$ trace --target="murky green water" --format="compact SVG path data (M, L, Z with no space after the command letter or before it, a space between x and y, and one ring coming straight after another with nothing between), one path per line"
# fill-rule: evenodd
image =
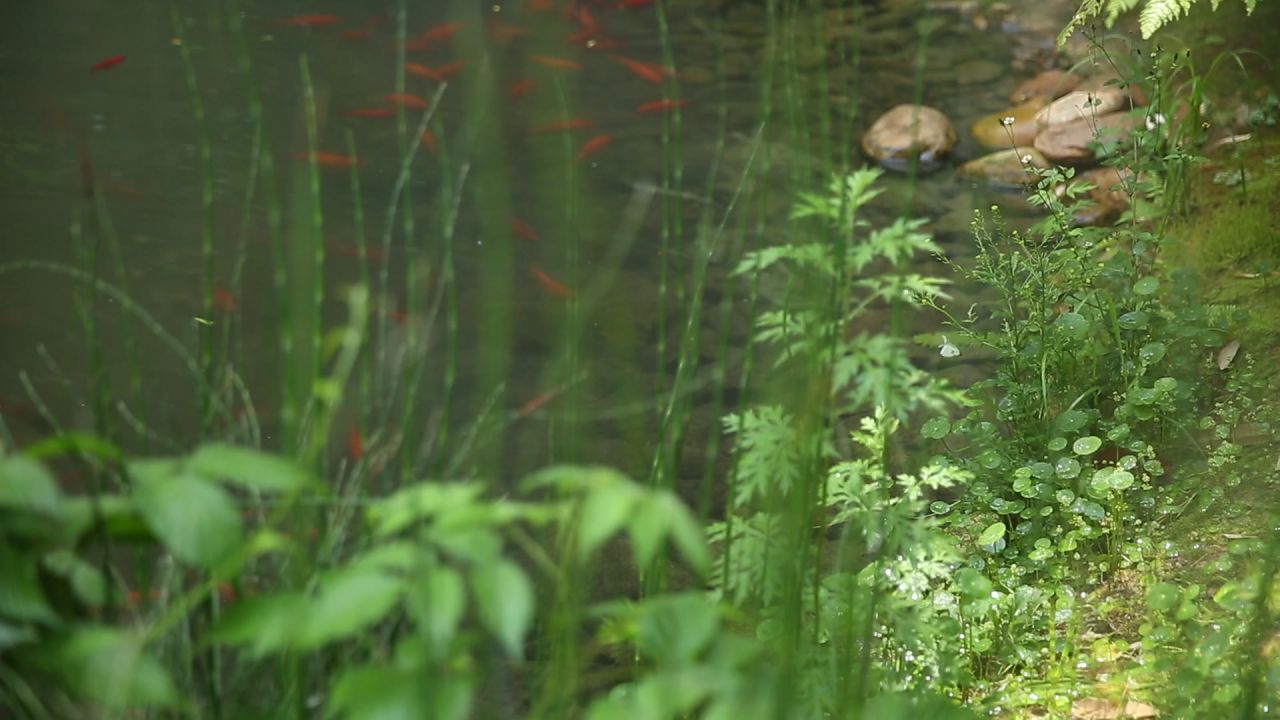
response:
M466 439L476 418L484 418L472 452L491 470L511 474L555 460L609 462L641 476L650 470L665 394L674 380L703 219L714 244L694 365L687 361L690 439L679 474L700 474L720 370L728 374L730 407L748 326L742 291L727 280L731 248L754 247L785 235L791 193L831 168L858 163L857 138L881 110L916 97L947 112L961 137L960 161L980 153L965 130L973 119L1006 106L1011 87L1034 70L1035 48L1049 33L1008 33L951 9L896 5L794 10L769 19L762 3L739 2L718 10L695 2L667 8L668 49L653 6L588 5L603 49L568 42L589 22L517 3L410 3L405 36L458 23L456 33L406 57L433 70L460 61L431 120L437 150L418 149L394 213L400 158L422 115L414 108L390 117L358 117L397 89L395 5L371 11L336 2L242 3L238 33L230 3L201 1L173 4L59 0L11 8L0 53L0 212L5 230L0 262L38 260L88 272L96 251L96 274L124 292L164 330L164 338L108 295L93 301L84 283L45 267L6 272L0 282L0 396L8 428L21 445L50 430L41 405L66 429L94 429L94 352L102 355L114 402L102 409L123 444L156 452L188 447L200 432L197 384L173 345L197 359L206 332L244 383L229 417L256 407L264 446L280 443L282 319L272 275L277 249L286 261L290 286L307 287L315 245L308 183L306 117L300 58L306 57L316 96L319 151L347 156L349 134L361 159L361 229L347 169L321 167L324 256L322 325L330 329L347 321L341 289L362 279L356 243L362 228L370 246L374 299L370 349L352 380L333 444L361 431L366 449L420 443L424 456ZM929 218L942 243L963 255L971 210L997 199L955 177L953 165L918 182L889 177L881 218L903 210ZM178 44L189 49L212 153L212 234L216 305L212 318L202 303L202 137ZM410 382L392 362L409 335L426 342L406 437L394 437ZM257 169L249 96L254 86L263 101L263 151L275 160L273 179ZM677 67L676 82L652 82L614 56ZM687 105L679 115L636 110L676 90ZM591 129L538 133L530 130L574 117L589 121ZM404 91L429 99L440 84L408 74ZM272 203L281 208L280 245L273 251ZM601 135L612 142L581 160L585 142ZM935 18L927 46L918 43L921 18ZM89 67L119 53L127 59L98 73ZM306 294L295 300L295 316L308 322ZM342 21L286 21L299 15L329 15ZM238 48L243 40L253 68L246 76ZM762 117L765 86L773 113Z

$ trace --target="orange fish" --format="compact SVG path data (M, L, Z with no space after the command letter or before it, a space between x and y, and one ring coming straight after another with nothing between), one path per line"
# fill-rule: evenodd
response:
M547 12L555 9L555 5L554 0L531 0L529 7L530 10L534 12Z
M427 130L422 133L420 140L423 146L427 151L433 155L436 155L438 146L436 138L434 134L431 130Z
M517 217L511 217L510 222L513 230L518 237L528 242L535 243L540 240L538 233L525 221Z
M348 155L336 153L318 151L313 153L299 152L293 154L294 158L306 160L314 160L319 166L327 168L349 168L358 165L363 165L365 161L354 158Z
M407 108L421 110L427 110L428 104L426 100L413 94L405 93L391 93L384 96L384 98L387 102Z
M361 248L356 245L341 242L331 239L326 242L326 247L333 255L357 259L361 258ZM385 259L385 255L380 248L366 246L364 254L365 258L375 261L380 261Z
M106 58L92 65L90 69L90 73L104 71L113 68L127 60L127 56L121 54Z
M369 39L373 35L373 30L369 29L356 29L352 30L343 31L340 35L343 39L351 41L357 41Z
M407 63L406 68L411 74L438 82L442 82L456 73L465 67L466 62L462 61L458 61L434 68L418 63Z
M524 79L512 83L509 88L509 95L512 100L518 100L533 92L536 87L536 83L532 80L528 79Z
M520 26L508 24L495 20L491 20L487 26L488 31L490 35L495 41L502 42L508 42L514 39L523 38L529 36L530 32L528 28Z
M349 456L352 460L357 462L363 459L365 455L365 450L364 441L361 433L358 428L353 426L349 430L347 438L347 451Z
M213 293L213 305L215 309L226 313L235 312L238 308L238 302L234 294L230 292L227 288L220 286L215 286Z
M637 113L644 114L660 112L687 107L688 101L681 99L662 99L644 103L636 108Z
M516 419L521 419L529 416L543 408L562 394L564 388L558 388L553 390L543 393L531 399L518 408L513 414Z
M543 290L552 295L561 298L567 298L572 297L573 293L571 289L549 275L537 264L530 265L530 272Z
M576 117L550 123L535 127L529 130L529 134L538 134L568 130L585 129L593 129L597 126L593 121L580 117Z
M385 107L369 107L365 108L357 108L339 112L339 114L346 117L375 118L388 118L394 116L394 109Z
M300 15L291 17L276 21L274 24L279 27L313 27L331 25L341 23L343 19L339 16L330 14L316 14L312 15Z
M578 8L577 18L582 31L589 35L597 35L601 34L602 28L591 13L589 9L585 5Z
M415 38L403 44L406 51L427 51L435 48L438 44L450 40L465 24L461 22L451 22L429 28Z
M222 581L218 583L217 590L220 600L225 603L231 603L235 601L237 596L234 586L230 583L226 581Z
M656 84L662 83L664 77L672 74L669 69L655 63L644 62L617 55L610 55L610 58L623 65L631 72L641 78Z
M575 158L577 162L581 162L610 145L614 139L612 135L602 134L594 137L583 144Z
M553 69L570 70L582 70L582 65L576 61L561 57L530 54L529 59L540 64Z

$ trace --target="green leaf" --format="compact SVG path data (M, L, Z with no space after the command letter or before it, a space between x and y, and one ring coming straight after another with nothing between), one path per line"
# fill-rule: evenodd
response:
M1091 455L1099 450L1102 445L1102 439L1092 435L1079 438L1072 444L1072 449L1075 454L1083 456Z
M11 509L57 517L61 509L60 503L61 497L55 480L50 472L42 464L22 455L14 455L0 458L0 509Z
M474 600L481 623L498 639L510 656L517 659L522 657L524 637L533 618L534 608L534 598L532 586L522 570L508 559L500 558L493 562L476 568L472 571L471 580Z
M425 717L434 720L465 720L471 713L474 680L469 676L458 672L432 673L420 667L377 664L347 669L339 675L329 699L328 711L336 716L364 720L418 720Z
M654 598L645 602L642 607L637 639L637 649L646 656L654 660L659 667L670 668L685 667L692 663L719 631L721 620L719 611L703 597L695 594L676 594Z
M1082 338L1088 332L1089 324L1083 315L1075 312L1065 312L1060 315L1054 324L1063 333L1069 338L1074 339Z
M1154 294L1159 288L1159 280L1152 276L1148 276L1142 278L1135 283L1133 289L1134 294L1145 296Z
M307 618L307 599L300 593L284 593L268 596L243 599L227 607L219 621L210 634L210 639L215 643L247 646L256 657L283 651L291 646L303 623Z
M921 429L921 435L926 438L936 440L946 437L951 432L951 424L948 418L939 416L941 417L935 417L925 422Z
M628 531L637 568L644 570L652 563L667 532L668 519L656 495L649 495L640 500L628 526Z
M383 619L397 604L405 585L404 580L384 573L376 569L357 566L340 568L326 573L319 581L318 588L307 609L297 639L297 646L301 649L314 648L354 634L358 631Z
M994 522L987 526L980 535L977 543L981 546L992 546L1005 537L1006 527L1003 522Z
M174 463L167 461L143 461L129 464L129 474L133 481L132 495L147 524L173 555L184 562L212 569L228 558L243 542L244 531L242 518L228 494L216 484L180 470Z
M30 626L13 624L0 620L0 651L6 651L20 646L34 643L39 639L35 629Z
M985 599L989 598L994 589L990 580L982 573L974 568L962 567L954 575L956 586L964 596L970 599Z
M132 632L105 626L79 627L48 643L39 653L37 662L61 678L73 691L94 702L113 709L142 706L171 706L177 704L179 697L164 667L144 651L142 637Z
M1147 593L1147 601L1150 608L1155 611L1160 612L1172 610L1180 602L1180 592L1176 586L1166 583L1157 583L1149 587Z
M466 600L462 577L458 571L438 562L424 569L409 581L406 591L406 608L421 632L425 635L437 657L446 652L460 624L465 608Z
M1059 432L1066 433L1072 433L1082 428L1088 423L1089 415L1081 410L1071 409L1059 414L1055 420L1055 426Z
M579 557L585 560L602 544L625 524L640 497L638 490L628 481L607 482L591 490L582 504L578 533Z
M190 470L208 479L226 480L239 486L263 492L291 492L305 487L310 481L308 474L293 461L250 448L217 443L201 445L188 460Z
M675 494L669 491L661 491L657 504L665 513L667 521L667 530L676 548L693 569L701 576L705 576L709 571L711 563L711 554L706 542L705 531L700 521Z
M37 562L35 557L10 546L0 534L0 618L9 620L38 622L53 625L60 620L45 598L39 582Z
M68 550L57 550L44 556L43 564L49 571L64 578L71 587L77 598L83 603L90 606L100 606L105 602L106 588L106 580L101 570Z

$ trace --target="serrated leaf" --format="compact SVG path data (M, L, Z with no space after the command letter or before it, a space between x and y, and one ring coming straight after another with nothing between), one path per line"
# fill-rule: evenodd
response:
M242 517L227 492L214 483L184 471L168 461L146 461L129 464L129 473L132 480L132 496L147 525L173 555L184 562L212 569L228 558L232 552L242 544L244 532Z
M144 706L171 706L177 703L178 695L164 667L144 650L142 639L134 633L106 626L89 626L75 629L42 648L37 661L59 676L76 693L94 702L113 709Z
M61 496L54 478L45 466L21 454L0 458L0 509L10 509L56 517L59 513Z
M45 598L39 582L36 558L11 547L0 535L0 618L9 620L38 622L48 624L55 624L60 620Z
M654 660L659 667L676 668L688 666L714 638L720 627L720 614L705 598L692 594L679 594L654 598L647 601L642 606L637 639L637 649L646 656Z
M605 483L591 490L582 504L578 533L579 557L585 560L626 523L640 496L638 490L628 481Z
M68 550L58 550L45 555L42 562L49 571L62 577L66 580L79 600L88 606L99 606L105 602L106 580L101 570Z
M317 590L307 607L304 620L299 631L296 644L299 649L311 649L351 635L383 619L399 601L405 585L403 580L374 569L356 566L340 568L326 573L319 581Z
M293 461L251 448L218 443L201 445L189 458L188 465L192 471L208 479L224 480L243 487L261 492L291 492L304 487L309 483L309 475Z
M533 618L534 600L532 586L522 570L509 560L500 558L495 561L472 570L471 581L474 599L480 621L499 641L512 658L522 658L524 637Z
M422 571L409 581L406 590L405 604L409 614L427 639L437 656L446 652L461 622L466 603L466 596L461 574L452 568L438 563Z
M638 504L628 525L628 531L637 568L644 570L652 563L667 532L668 519L656 495L650 495L643 498Z
M667 518L667 531L675 547L694 570L701 576L706 576L711 564L711 554L706 542L706 537L703 525L675 494L668 491L662 491L658 503L665 511Z
M210 634L210 639L215 643L247 646L256 657L283 651L290 647L307 615L307 599L300 593L284 593L268 596L243 599L228 606Z
M423 668L402 668L391 665L368 665L343 671L334 685L327 709L335 716L363 720L418 720L425 717L434 720L462 720L470 714L473 682L469 677L455 673L433 673L425 676Z

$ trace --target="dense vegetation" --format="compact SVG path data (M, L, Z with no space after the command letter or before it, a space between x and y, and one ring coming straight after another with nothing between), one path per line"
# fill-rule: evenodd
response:
M429 322L410 325L396 363L379 292L361 237L361 279L345 297L349 320L333 329L323 323L323 256L279 257L281 384L277 442L265 442L216 323L189 349L131 301L119 275L34 261L0 265L0 274L41 271L79 278L87 305L109 296L183 359L200 402L199 439L188 452L147 453L111 422L112 392L135 392L137 377L110 386L100 353L136 347L105 344L89 313L85 331L99 374L93 428L66 427L50 418L50 437L0 456L0 707L5 717L687 718L1146 717L1251 718L1273 715L1280 697L1280 537L1276 529L1277 328L1263 292L1230 294L1240 272L1275 292L1277 163L1264 152L1203 172L1201 107L1222 77L1217 57L1122 51L1095 37L1096 58L1148 92L1160 116L1192 121L1147 123L1107 163L1124 171L1130 210L1113 228L1075 224L1090 189L1063 168L1035 171L1028 194L1046 213L1037 225L1017 229L992 207L973 218L973 258L948 259L920 220L879 213L883 171L836 166L795 172L787 235L746 247L725 226L758 222L736 206L768 205L748 178L768 157L758 136L722 218L708 205L681 266L663 266L660 382L652 394L651 473L638 479L599 464L553 464L512 482L503 477L499 427L540 412L539 398L511 414L450 415L460 342L450 243L434 261L435 287L405 270ZM796 37L804 7L768 3L781 68L761 82L764 119L791 97ZM423 131L433 123L430 111L399 129L406 151L382 246L412 232L413 213L395 217ZM576 299L563 329L564 413L572 414L583 313ZM690 436L702 444L706 475L693 493L676 476ZM298 225L318 233L322 212L314 151ZM942 378L954 357L983 357L984 376L961 388ZM437 221L451 244L462 172L442 187ZM1260 103L1252 122L1260 145L1274 152L1277 106ZM689 431L695 393L716 410L717 431L699 439ZM300 69L313 152L317 110L305 59ZM254 123L263 122L248 49L241 50ZM345 416L373 429L346 453ZM89 232L109 233L100 201L84 215ZM180 44L197 113L201 107L195 67ZM708 316L724 330L720 339L699 337ZM360 169L351 167L352 197L360 198ZM204 286L209 318L215 316L212 281ZM66 467L79 471L78 483L56 479ZM913 320L935 328L914 336Z

